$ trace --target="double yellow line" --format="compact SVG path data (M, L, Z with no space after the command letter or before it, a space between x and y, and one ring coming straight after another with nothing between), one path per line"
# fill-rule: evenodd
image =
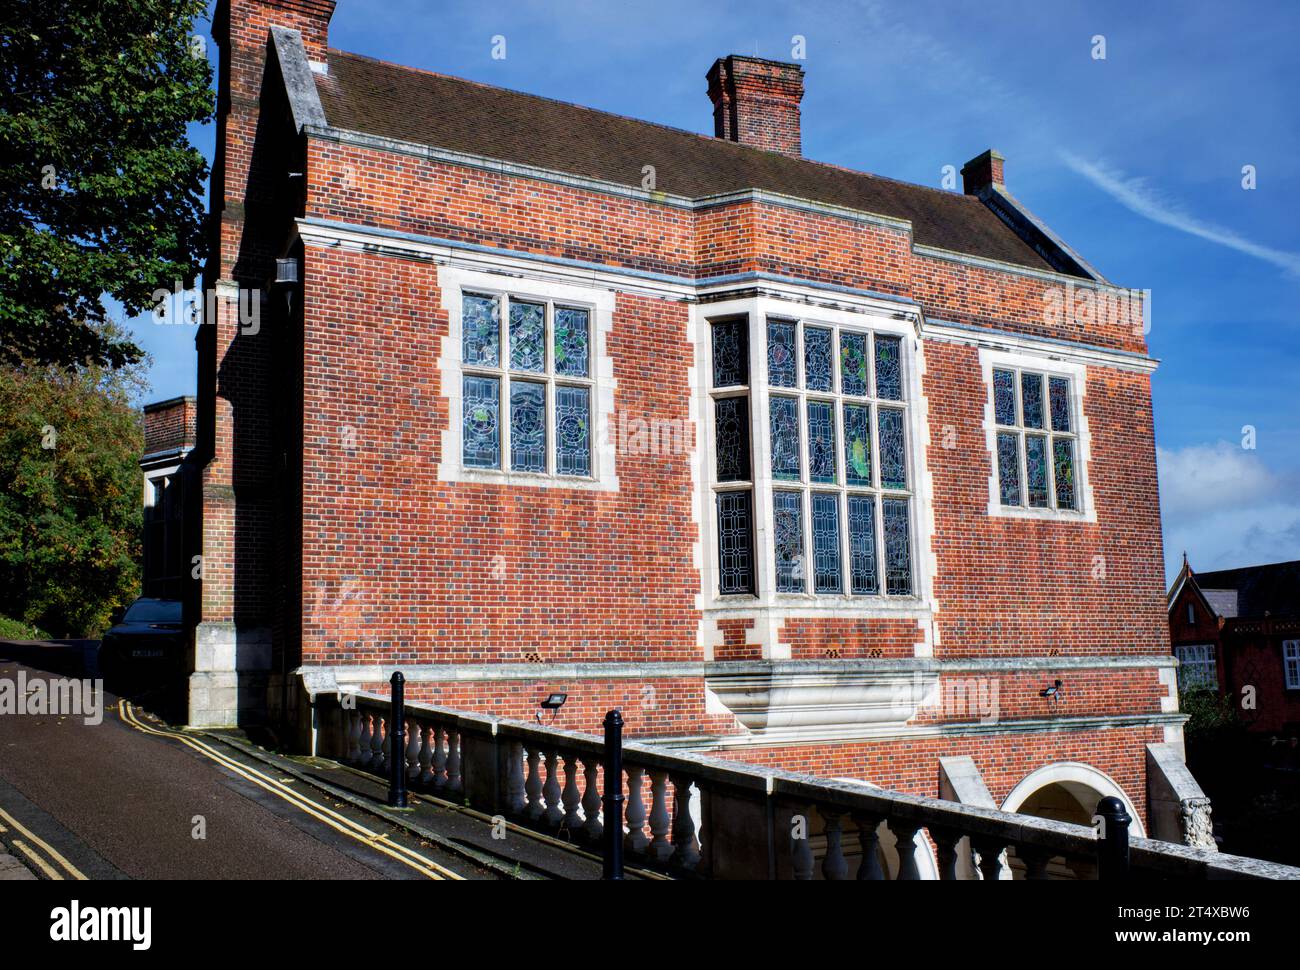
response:
M411 868L430 879L462 881L466 878L425 856L389 839L387 834L374 831L347 817L305 796L259 770L230 758L205 742L179 732L155 728L142 722L127 701L119 700L119 715L124 722L145 733L178 741L297 808L331 828Z
M54 848L19 822L4 810L0 808L0 833L5 833L9 831L6 823L25 838L10 837L7 841L16 849L26 856L45 874L48 879L61 881L67 878L50 860L64 870L72 879L84 881L88 878ZM31 846L36 847L47 855L48 860Z

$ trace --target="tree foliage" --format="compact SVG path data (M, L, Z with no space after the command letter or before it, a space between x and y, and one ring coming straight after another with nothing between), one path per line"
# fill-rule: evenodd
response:
M142 419L129 398L142 384L140 364L113 369L94 364L73 369L31 363L0 366L0 614L42 627L59 636L97 635L105 626L112 610L138 596L142 482L138 461L143 445ZM108 323L97 336L107 342L120 341L123 335Z
M105 321L104 293L116 298L133 317L154 306L154 291L188 283L196 275L202 242L202 181L208 166L186 137L186 124L208 120L212 112L211 72L203 39L194 33L194 19L206 9L203 0L6 0L0 18L0 360L76 365L88 362L117 368L141 359L141 352L124 332L97 326Z

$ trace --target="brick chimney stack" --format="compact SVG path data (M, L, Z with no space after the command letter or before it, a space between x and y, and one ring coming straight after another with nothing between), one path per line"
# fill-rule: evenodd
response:
M739 55L732 55L716 60L707 75L709 95L714 105L715 136L796 158L801 157L800 103L804 93L802 68L796 64Z
M990 187L1004 188L1004 158L996 149L989 149L965 164L961 171L963 182L964 194L977 196Z

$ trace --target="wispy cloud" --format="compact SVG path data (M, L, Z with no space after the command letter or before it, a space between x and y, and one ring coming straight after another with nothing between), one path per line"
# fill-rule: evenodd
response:
M1063 150L1061 156L1067 165L1131 211L1154 222L1268 262L1300 278L1300 253L1281 250L1254 242L1229 229L1204 221L1193 214L1183 205L1162 195L1145 177L1132 177L1101 162L1091 162Z

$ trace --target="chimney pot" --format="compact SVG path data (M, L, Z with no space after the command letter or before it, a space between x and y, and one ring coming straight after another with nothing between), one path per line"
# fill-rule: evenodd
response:
M803 97L803 69L796 64L739 55L730 55L715 62L707 74L709 95L714 105L715 136L796 158L801 157L800 104Z

